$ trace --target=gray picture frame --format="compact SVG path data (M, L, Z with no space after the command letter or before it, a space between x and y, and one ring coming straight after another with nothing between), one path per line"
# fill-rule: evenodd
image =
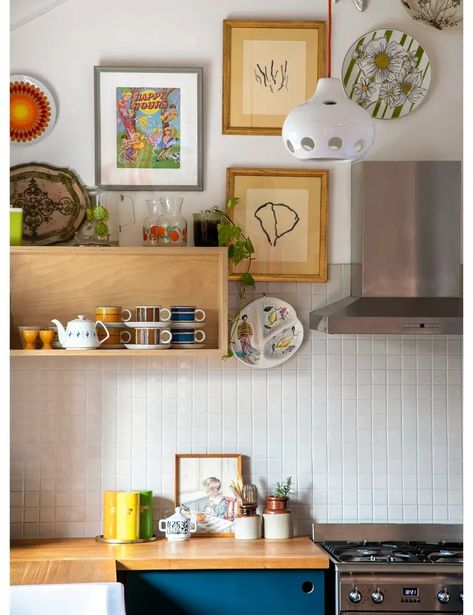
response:
M203 115L202 111L203 73L203 67L146 67L124 66L94 66L94 90L95 142L95 184L103 189L121 191L203 191ZM196 137L196 183L174 184L145 184L135 183L117 184L104 182L102 175L102 145L101 141L102 127L102 111L100 107L101 95L101 76L106 73L136 73L195 74L197 78L195 99L197 124Z

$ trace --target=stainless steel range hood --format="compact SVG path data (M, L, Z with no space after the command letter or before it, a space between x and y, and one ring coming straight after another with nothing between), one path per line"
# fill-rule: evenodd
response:
M367 161L352 164L352 227L351 292L349 297L313 311L310 315L310 327L327 333L430 334L462 334L461 263L461 163L456 161Z

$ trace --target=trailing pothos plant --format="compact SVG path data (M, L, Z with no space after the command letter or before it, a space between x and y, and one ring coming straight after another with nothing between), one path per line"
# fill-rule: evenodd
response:
M218 225L218 234L219 246L228 246L228 257L235 266L243 262L245 265L239 281L239 304L237 313L233 316L229 316L229 333L227 350L227 354L222 358L226 359L234 355L231 346L231 340L238 324L239 314L244 306L247 293L255 288L255 281L250 272L251 264L254 259L253 255L255 251L251 239L243 231L241 227L234 223L231 217L232 211L239 201L238 197L226 200L225 211L220 211L221 221Z

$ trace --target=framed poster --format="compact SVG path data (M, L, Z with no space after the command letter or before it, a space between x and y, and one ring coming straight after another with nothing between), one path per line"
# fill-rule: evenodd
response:
M325 76L325 23L320 21L281 20L277 21L223 20L223 134L280 135L284 119L293 108L303 103L313 95L318 78Z
M95 86L95 142L96 184L106 190L203 190L202 153L202 68L159 68L109 67L95 66L94 70Z
M328 208L328 170L303 169L227 168L227 198L238 198L239 202L232 210L232 219L250 237L255 249L254 258L250 271L256 281L327 282L327 230ZM238 279L245 268L244 262L236 267L230 262L230 279Z
M218 536L234 536L234 522L237 511L237 498L231 487L231 483L241 481L242 475L242 456L238 454L176 454L175 481L175 506L180 506L182 511L196 521L197 531L195 535Z

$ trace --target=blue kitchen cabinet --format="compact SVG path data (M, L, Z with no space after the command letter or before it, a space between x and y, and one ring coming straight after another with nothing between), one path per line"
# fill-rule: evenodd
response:
M118 571L118 580L125 585L126 615L260 615L265 612L274 615L324 615L324 570L197 570L195 571Z

